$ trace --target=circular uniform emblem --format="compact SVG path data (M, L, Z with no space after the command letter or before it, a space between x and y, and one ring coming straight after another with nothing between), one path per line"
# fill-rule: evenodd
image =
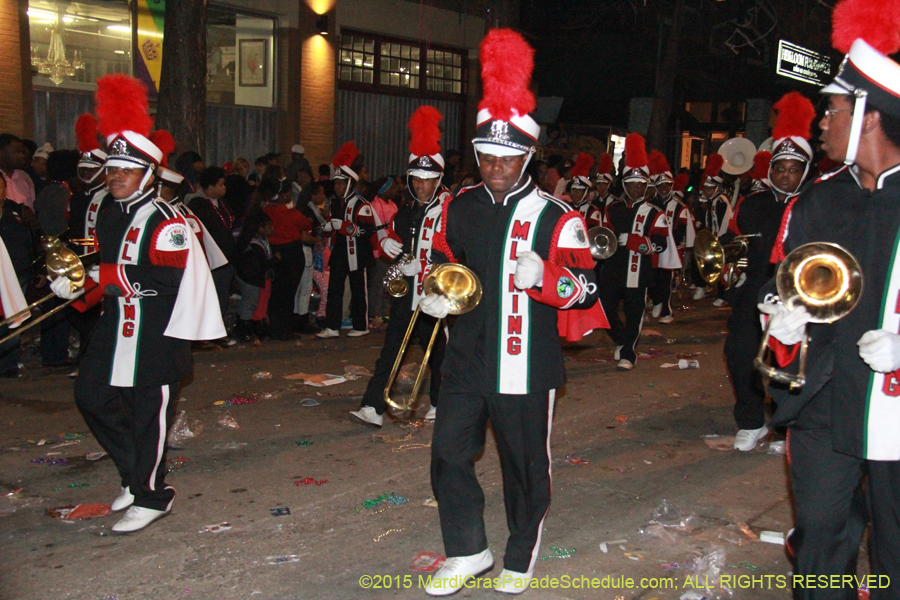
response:
M576 225L575 231L575 235L576 239L579 244L587 244L587 236L583 227L580 223Z
M565 299L571 297L575 291L575 283L571 278L564 276L557 281L557 292L559 297Z
M638 247L638 252L645 254L649 251L649 247L645 244L641 243Z
M170 241L174 247L180 249L186 247L186 231L181 228L173 228L170 232Z

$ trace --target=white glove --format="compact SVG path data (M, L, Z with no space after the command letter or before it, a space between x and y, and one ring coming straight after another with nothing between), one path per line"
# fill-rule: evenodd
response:
M73 292L70 285L70 281L67 277L61 276L53 280L50 284L50 290L60 298L70 300L78 297L84 293L83 287L78 289Z
M406 263L402 263L399 267L400 272L405 276L411 277L418 274L422 271L421 260L413 260Z
M742 272L736 283L734 285L735 288L738 288L742 286L746 282L747 278L746 272Z
M331 222L327 222L322 226L321 231L327 233L332 232L334 229Z
M522 251L517 254L517 264L514 276L514 283L517 288L522 290L529 289L541 283L543 278L544 266L542 258L536 252L530 251Z
M883 329L866 331L857 343L859 347L859 355L875 372L890 373L900 368L900 335Z
M764 314L770 315L769 335L785 345L791 346L802 341L806 325L810 321L811 316L804 306L799 306L790 311L782 303L761 303L757 305L760 312Z
M618 242L619 246L623 246L624 247L627 243L629 234L627 233L623 233L618 236Z
M392 238L387 238L380 244L385 253L392 259L396 258L402 250L402 244L396 240Z
M100 270L98 265L94 265L88 270L87 275L90 279L99 284L99 270Z
M332 228L332 230L340 230L341 227L343 222L341 219L331 219L330 224Z
M420 300L419 305L420 309L426 314L439 319L445 318L449 314L450 300L444 296L436 294L432 294L426 296Z

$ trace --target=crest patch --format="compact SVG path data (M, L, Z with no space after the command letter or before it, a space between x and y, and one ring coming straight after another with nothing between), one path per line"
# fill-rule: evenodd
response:
M188 225L180 221L172 220L165 224L162 229L156 237L156 241L154 249L160 251L176 252L188 249Z
M557 284L557 293L559 297L565 299L571 297L575 291L576 286L573 280L567 276L559 277Z

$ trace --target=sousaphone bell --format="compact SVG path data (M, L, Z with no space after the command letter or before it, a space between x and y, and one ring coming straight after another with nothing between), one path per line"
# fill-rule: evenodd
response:
M748 252L751 239L761 237L760 233L737 236L730 242L724 245L706 228L696 233L693 251L693 256L699 272L704 281L708 284L713 284L722 279L725 283L725 289L729 289L736 278L733 273L735 267L746 267L745 258Z

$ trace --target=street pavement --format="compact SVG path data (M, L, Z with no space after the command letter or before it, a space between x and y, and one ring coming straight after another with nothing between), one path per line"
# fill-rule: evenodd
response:
M373 368L384 334L363 337L264 343L194 353L194 376L182 386L177 408L199 433L170 447L168 481L178 492L172 514L141 532L122 536L110 534L117 515L71 521L47 516L51 508L113 501L120 488L110 459L88 460L84 456L101 450L73 405L71 380L64 373L42 369L33 345L26 347L23 377L0 384L0 596L3 600L286 599L425 598L420 585L429 573L410 570L420 552L443 552L437 509L424 503L430 498L429 463L432 424L387 420L380 431L351 421L348 412L357 408L368 377L318 389L282 377L296 372L342 374L347 366ZM728 450L728 439L702 436L733 436L732 393L721 355L728 309L715 309L708 298L677 312L674 324L647 323L638 349L645 354L632 372L616 372L610 339L601 331L565 348L569 382L558 398L552 436L553 500L544 525L535 576L543 587L529 590L523 596L536 599L672 599L687 598L788 599L790 563L783 546L755 540L760 531L786 532L793 525L784 455L767 443L785 439L776 434L751 453ZM498 459L492 433L476 466L486 497L485 519L496 566L477 585L484 588L500 573L507 532ZM497 598L495 590L472 588L459 593L461 598ZM699 369L661 368L681 358L699 361ZM227 413L239 425L236 429L216 424ZM415 347L408 360L421 360L421 349ZM652 524L661 504L670 509ZM428 395L415 416L425 416ZM215 402L248 399L228 406ZM281 507L291 514L272 516Z

